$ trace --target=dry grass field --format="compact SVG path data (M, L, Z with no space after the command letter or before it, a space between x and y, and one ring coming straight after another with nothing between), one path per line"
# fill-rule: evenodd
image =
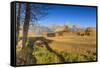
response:
M50 37L52 38L48 37L46 38L50 39L54 41L50 44L50 47L57 51L61 51L70 52L82 52L82 53L90 51L91 53L91 51L95 53L96 49L96 36L79 36L75 34L70 33L66 34L66 35L62 37L58 36L60 37Z
M83 35L85 36L80 36L74 33L72 33L68 32L70 33L65 33L63 36L49 37L46 36L42 38L45 38L44 41L48 41L45 39L52 40L49 44L48 42L48 45L42 44L39 44L39 47L37 44L33 44L34 48L34 49L30 51L32 51L32 56L35 57L35 61L37 62L33 63L35 62L31 62L32 65L32 63L35 64L41 64L56 63L70 62L74 62L89 61L96 61L96 36L94 35L95 36L91 36ZM35 38L33 34L33 36L27 35L30 37L32 37L31 40ZM19 47L21 46L17 47L17 50L22 48ZM31 45L29 44L31 43L27 42L29 46ZM28 63L25 64L30 64L30 62L29 60ZM20 41L19 43L20 45L22 41ZM27 48L26 50L25 48L25 52L27 52ZM19 52L16 52L20 54L20 50ZM30 50L31 49L28 49L29 52ZM32 58L31 55L30 57ZM40 46L42 45L42 47ZM21 55L22 57L22 54Z

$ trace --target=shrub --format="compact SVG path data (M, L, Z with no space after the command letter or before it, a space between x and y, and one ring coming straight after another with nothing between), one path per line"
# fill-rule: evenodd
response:
M77 35L82 36L86 35L85 34L85 31L83 29L79 29L76 31Z
M85 31L85 34L89 36L97 34L96 33L96 29L92 27L87 27Z

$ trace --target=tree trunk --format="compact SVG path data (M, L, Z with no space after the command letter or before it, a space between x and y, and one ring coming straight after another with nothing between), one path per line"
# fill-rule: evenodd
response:
M19 35L20 25L20 20L21 8L21 3L19 3L18 12L18 16L15 18L17 18L16 21L16 46L18 42L19 37L18 39Z
M22 44L22 48L26 46L27 38L29 26L30 18L30 4L28 2L26 5L26 11L24 23L23 28L23 39L21 40L23 40Z

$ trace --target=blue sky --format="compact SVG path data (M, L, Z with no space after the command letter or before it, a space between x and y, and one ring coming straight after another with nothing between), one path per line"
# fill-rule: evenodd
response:
M48 10L48 14L49 13L45 19L38 21L38 23L39 23L46 26L50 24L70 24L79 25L84 27L93 26L91 27L96 27L96 8L94 7L86 7L80 6L82 7L78 6L71 6L65 5L67 6L59 5L52 5L52 8Z
M83 27L90 27L88 26L96 27L96 7L81 6L77 6L65 5L56 5L44 4L46 5L42 4L38 4L41 5L48 6L52 7L46 11L48 11L48 15L43 19L42 19L37 22L41 25L43 25L47 26L51 24L57 24L62 25L66 24L79 25ZM18 4L17 7L15 8L18 8ZM23 13L22 16L23 18ZM23 6L25 6L24 4Z

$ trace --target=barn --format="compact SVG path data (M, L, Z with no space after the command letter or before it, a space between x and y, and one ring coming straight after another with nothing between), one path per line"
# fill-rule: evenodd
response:
M62 26L58 28L55 30L56 36L62 36L66 34L68 31L69 33L69 29L67 25L63 25L65 26Z

